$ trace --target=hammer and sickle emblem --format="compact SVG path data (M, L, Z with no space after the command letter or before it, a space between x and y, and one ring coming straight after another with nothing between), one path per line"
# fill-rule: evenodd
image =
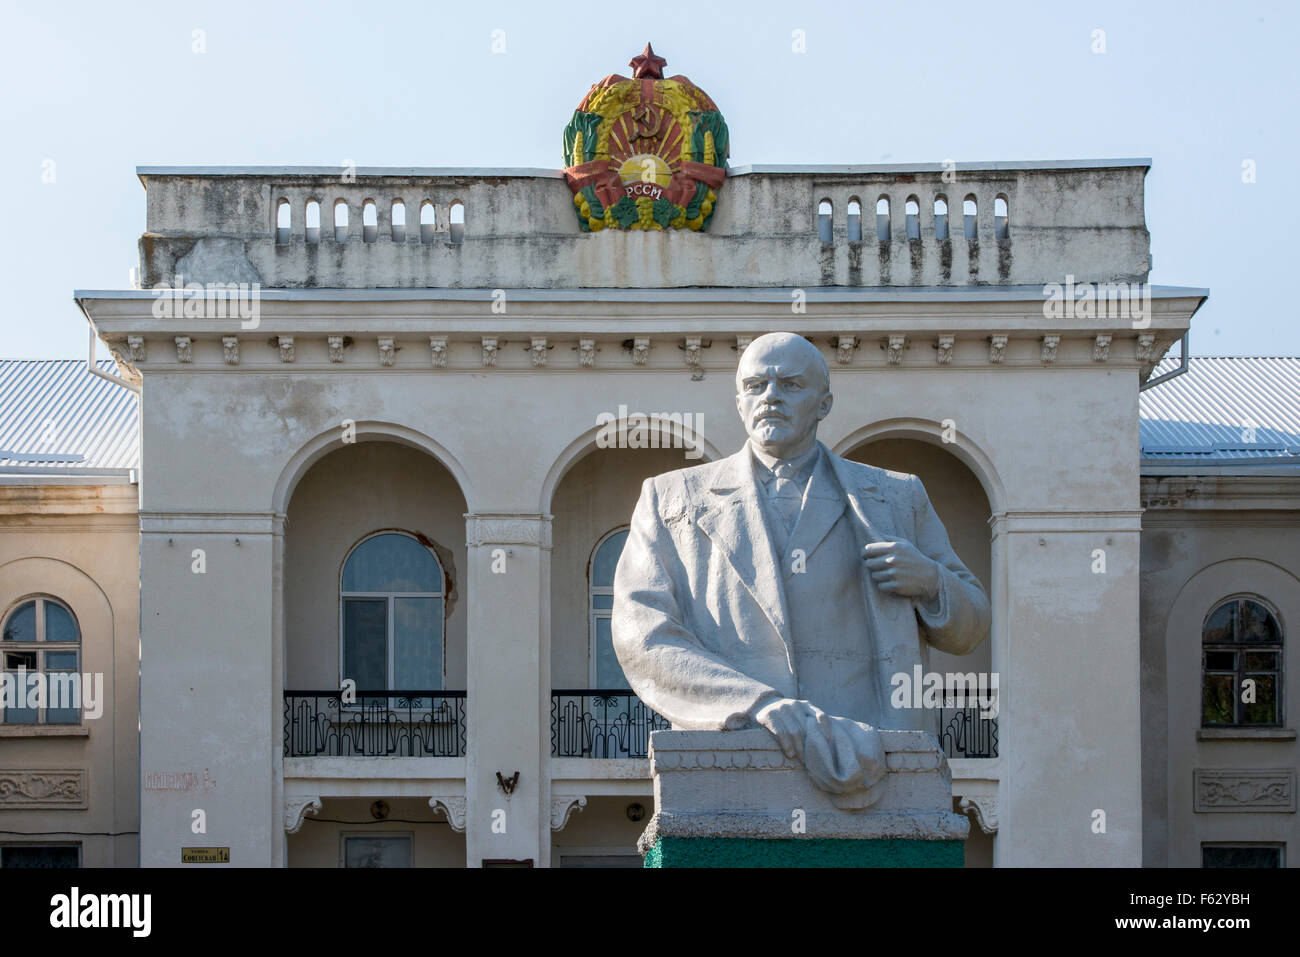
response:
M634 134L637 139L654 139L661 134L665 119L663 112L646 105L642 105L633 110L632 115L634 126Z

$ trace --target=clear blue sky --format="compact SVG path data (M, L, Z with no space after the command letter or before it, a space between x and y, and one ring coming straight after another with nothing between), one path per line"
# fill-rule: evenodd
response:
M1193 354L1300 355L1300 335L1289 288L1300 248L1288 239L1300 219L1290 187L1299 153L1297 5L1290 3L991 3L733 2L723 5L661 0L651 4L373 2L63 3L2 1L0 126L9 145L0 155L7 191L0 263L10 308L0 322L0 356L69 357L85 354L85 325L71 298L74 288L125 288L144 224L144 192L133 172L137 165L306 165L559 166L561 130L590 84L625 65L647 42L716 99L731 129L733 163L843 163L1152 157L1145 198L1157 283L1210 287L1212 297L1193 322ZM1245 159L1255 160L1256 183L1241 182ZM792 52L794 30L805 31L806 53ZM1093 53L1094 30L1105 30L1105 53ZM504 31L505 53L492 52L494 30ZM202 30L206 52L194 53L194 30ZM41 182L53 160L54 183Z

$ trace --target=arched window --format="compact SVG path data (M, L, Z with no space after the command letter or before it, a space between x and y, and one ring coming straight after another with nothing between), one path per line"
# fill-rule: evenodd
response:
M857 242L862 240L861 215L861 204L855 196L849 202L846 209L847 217L847 227L848 241Z
M1242 726L1281 726L1283 719L1282 655L1284 635L1276 612L1257 597L1238 596L1220 602L1204 620L1202 635L1203 660L1202 675L1202 723L1203 727Z
M963 202L963 214L964 234L966 239L971 240L977 239L977 205L975 195L969 194Z
M7 724L74 724L79 722L81 709L81 680L79 666L81 639L78 625L72 611L56 599L42 596L22 602L5 617L3 628L3 667L15 707L4 706L3 721Z
M348 204L345 200L340 199L335 202L334 209L334 233L335 241L341 243L347 241L349 218Z
M450 242L458 244L463 242L465 227L465 208L463 203L455 200L451 205L449 211L449 222Z
M888 196L881 196L877 202L876 217L878 242L887 243L891 240L890 217L890 202Z
M343 565L340 590L341 678L355 681L357 691L412 690L441 690L444 671L444 625L445 583L442 569L433 551L408 533L381 532L365 539L352 549Z
M611 627L614 573L628 536L629 529L625 527L608 533L597 544L593 552L589 568L590 598L589 602L590 624L590 679L595 690L626 690L629 686L613 649Z
M1008 204L1006 196L1000 194L995 198L994 209L995 239L1009 239Z
M405 243L406 222L404 201L394 200L391 207L392 241L396 243Z
M320 238L320 203L313 199L306 203L304 219L307 243L318 243Z
M905 228L907 240L920 240L919 216L919 202L916 196L909 196L905 203Z
M936 197L934 204L934 227L936 239L943 240L949 239L948 208L946 197L941 194Z
M291 237L291 206L288 200L282 198L277 202L276 219L276 238L277 244L289 244Z
M832 221L833 207L829 199L822 199L818 205L817 227L819 242L832 242Z
M363 243L376 243L378 233L377 214L376 206L373 200L366 200L363 205Z
M425 244L432 244L435 228L435 208L432 202L426 200L420 206L420 226L421 242Z

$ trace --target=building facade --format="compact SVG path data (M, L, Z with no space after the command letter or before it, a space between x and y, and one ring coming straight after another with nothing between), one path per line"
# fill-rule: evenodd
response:
M0 459L12 512L1 543L0 600L8 617L29 601L62 604L81 622L86 667L113 658L113 729L82 718L71 742L40 737L5 749L5 773L80 767L92 786L84 821L138 834L139 865L179 866L189 847L218 848L244 866L637 865L635 841L654 807L645 745L661 720L629 693L608 642L611 575L643 479L727 455L745 441L734 403L734 369L749 340L768 331L797 331L826 354L836 403L819 436L836 454L920 476L963 561L985 585L994 609L991 638L966 658L932 654L931 671L997 675L997 716L951 707L941 716L956 808L972 817L967 866L1183 864L1285 860L1295 840L1295 744L1285 714L1286 625L1296 620L1295 392L1253 415L1267 433L1268 465L1184 455L1187 429L1148 434L1161 420L1235 425L1231 400L1208 412L1193 400L1219 378L1163 408L1149 399L1186 386L1197 371L1156 384L1207 292L1145 284L1151 258L1142 205L1147 160L728 168L704 230L605 228L573 190L584 152L566 136L566 169L141 168L148 219L140 244L141 289L76 292L91 328L115 359L84 379L138 409L138 473L65 480L35 443L31 414L0 437L21 459ZM103 863L134 864L135 837L94 852ZM0 802L16 830L47 831L33 811ZM1236 680L1254 680L1259 698L1237 708Z

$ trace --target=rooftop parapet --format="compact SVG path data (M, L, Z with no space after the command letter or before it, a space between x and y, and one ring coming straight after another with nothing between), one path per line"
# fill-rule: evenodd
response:
M147 194L147 231L140 239L142 285L149 288L182 276L187 283L258 282L265 288L479 288L862 287L1040 285L1073 276L1079 282L1145 282L1150 260L1142 194L1148 159L1051 162L837 166L744 166L731 169L707 232L579 230L572 197L560 171L533 169L456 169L299 167L139 168Z

